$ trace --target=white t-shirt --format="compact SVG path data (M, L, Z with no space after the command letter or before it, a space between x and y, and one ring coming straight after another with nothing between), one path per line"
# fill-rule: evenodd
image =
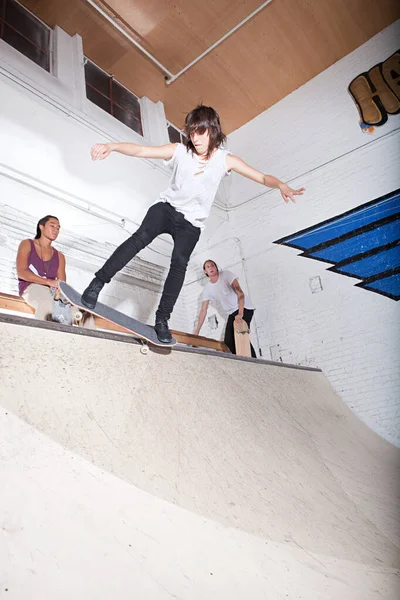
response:
M226 168L226 155L231 153L227 150L218 148L209 160L204 161L189 150L182 144L178 143L172 158L163 162L173 170L169 188L161 193L157 202L164 201L169 203L193 225L203 229L222 178L229 173Z
M215 301L220 305L224 312L231 314L238 310L238 296L232 288L231 285L234 280L238 278L231 272L227 270L223 270L219 272L219 276L217 282L213 283L208 281L202 293L202 301ZM254 310L254 306L249 295L244 292L245 298L245 308Z

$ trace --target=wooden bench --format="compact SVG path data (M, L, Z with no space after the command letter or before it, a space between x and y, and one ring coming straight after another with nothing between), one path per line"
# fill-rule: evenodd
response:
M222 352L229 352L229 350L223 342L206 337L193 335L188 333L171 330L172 335L174 336L178 343L180 343L196 347L201 347L216 350ZM34 309L24 301L22 297L15 295L8 294L0 292L0 310L8 310L28 314L34 314ZM106 320L101 317L95 316L95 323L97 328L126 334L126 330L119 326Z

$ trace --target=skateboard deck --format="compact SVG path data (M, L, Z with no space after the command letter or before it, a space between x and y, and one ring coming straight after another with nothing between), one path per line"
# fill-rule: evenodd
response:
M236 355L248 357L251 357L250 336L249 337L250 331L248 324L243 320L237 322L235 320L233 324L234 330L235 345L236 351Z
M81 294L65 282L60 282L59 286L62 294L71 304L81 310L103 318L124 328L129 333L131 333L138 338L159 347L173 347L177 342L173 337L171 342L167 343L160 342L157 337L155 330L151 327L136 320L100 302L96 303L95 309L91 310L82 303Z

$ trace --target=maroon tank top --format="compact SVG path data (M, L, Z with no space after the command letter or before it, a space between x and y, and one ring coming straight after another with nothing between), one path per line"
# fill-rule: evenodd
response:
M53 248L53 253L51 259L47 261L42 261L36 250L33 240L29 240L31 248L28 258L28 268L35 274L48 279L56 279L59 266L59 255L57 250ZM19 294L21 295L31 283L19 278L18 280L19 290Z

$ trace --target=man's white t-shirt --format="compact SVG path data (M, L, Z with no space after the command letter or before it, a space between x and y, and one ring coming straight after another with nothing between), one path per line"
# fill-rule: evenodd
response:
M208 281L202 293L202 301L211 301L218 302L225 313L231 314L238 310L238 296L232 288L231 285L234 280L238 278L231 272L227 270L221 270L218 279L215 283ZM255 310L249 295L244 291L245 299L244 308Z
M219 147L208 161L203 161L198 155L187 150L185 145L178 143L172 158L163 162L172 169L172 175L169 187L161 193L157 201L164 201L169 203L193 225L203 229L222 178L229 173L226 168L226 157L230 152Z

